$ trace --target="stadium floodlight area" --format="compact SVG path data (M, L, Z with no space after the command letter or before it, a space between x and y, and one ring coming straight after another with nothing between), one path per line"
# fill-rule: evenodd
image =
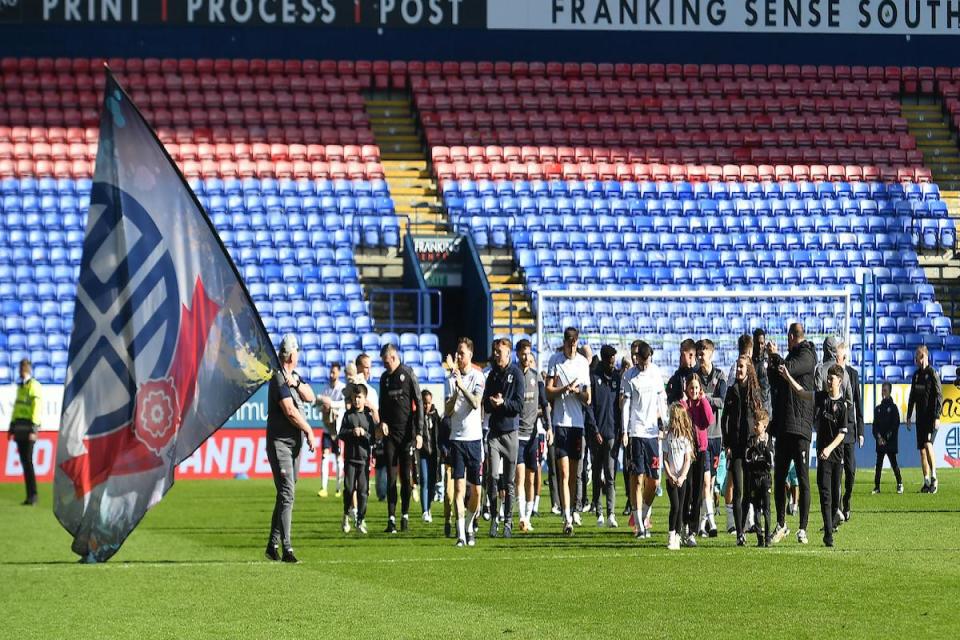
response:
M644 291L569 290L539 290L535 294L537 331L535 342L540 368L546 367L550 354L561 347L565 327L572 326L579 330L581 343L589 344L596 354L603 343L617 347L618 357L629 357L629 346L636 338L648 342L655 351L655 362L670 370L675 365L679 343L684 339L710 338L716 346L715 364L728 368L737 358L737 341L741 335L762 327L783 353L786 349L785 336L790 323L799 321L804 325L807 339L819 347L827 336L834 336L849 343L852 314L861 310L854 308L851 291L812 289L808 290Z

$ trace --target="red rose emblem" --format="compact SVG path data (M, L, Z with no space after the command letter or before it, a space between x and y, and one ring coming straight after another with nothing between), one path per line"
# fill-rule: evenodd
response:
M172 377L148 381L139 386L136 397L134 420L134 431L137 438L152 451L159 455L160 451L165 448L179 427L181 417L177 394Z

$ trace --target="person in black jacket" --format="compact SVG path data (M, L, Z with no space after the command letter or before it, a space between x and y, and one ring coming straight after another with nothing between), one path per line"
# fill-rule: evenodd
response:
M699 369L696 358L696 343L691 339L684 339L680 345L680 359L678 368L668 381L666 391L668 405L683 400L687 380L691 374L698 373Z
M827 390L807 391L791 375L786 365L781 365L778 372L783 379L787 381L790 390L798 396L814 402L817 434L817 479L824 533L823 540L825 546L833 547L833 535L840 522L833 519L836 506L832 502L840 492L840 477L842 462L842 445L847 427L848 402L844 399L842 390L845 371L840 365L833 365L827 373Z
M745 545L744 524L744 517L750 504L749 495L745 490L745 470L744 463L748 442L758 422L767 423L769 419L763 404L762 394L750 355L742 355L736 362L734 382L728 387L721 416L721 431L728 469L727 473L733 490L732 507L738 546Z
M903 494L903 487L901 473L897 460L898 448L898 438L900 426L900 414L899 409L891 397L892 385L885 381L882 385L882 398L881 402L874 411L873 434L875 439L877 456L875 469L873 494L880 494L880 483L884 457L889 460L897 482L897 494Z
M934 444L939 426L943 400L942 387L936 370L931 366L927 346L921 346L916 349L915 358L917 369L912 378L909 394L906 422L910 423L916 409L916 426L917 446L920 453L924 483L920 493L937 493L938 488L935 459Z
M495 359L487 378L482 399L482 407L489 415L489 427L487 435L489 451L486 470L487 490L491 516L490 537L498 536L497 504L501 477L505 483L504 506L504 524L503 537L512 538L513 514L513 503L515 499L515 482L517 458L519 445L518 434L520 415L523 411L524 391L523 386L524 376L518 367L512 363L512 350L510 340L503 338L495 341L494 348Z
M772 543L779 543L789 532L785 525L786 505L786 479L791 460L795 465L800 491L799 529L797 533L798 542L806 545L810 502L809 469L809 455L814 417L814 403L809 394L793 394L789 381L780 373L780 366L785 365L787 371L804 391L813 392L817 358L815 346L806 339L803 324L793 322L788 329L787 341L789 350L785 359L779 354L775 342L766 342L769 361L768 374L773 402L770 433L776 438L775 449L774 485L777 516L777 526L772 537Z
M725 373L713 363L715 344L710 339L702 339L697 342L697 359L699 366L699 373L704 394L709 400L714 416L708 432L708 444L705 467L703 493L703 515L698 529L701 536L717 537L718 533L714 512L714 490L722 447L722 436L720 419L727 391L727 379Z
M609 526L613 528L618 526L614 513L616 480L617 446L622 436L622 413L619 409L619 401L621 381L619 373L615 370L616 358L616 349L609 345L602 345L600 352L600 365L591 372L592 408L593 420L586 420L585 437L592 456L592 500L597 519L597 526ZM606 499L606 520L600 505L601 486L604 490Z
M351 396L346 399L348 409L343 418L338 438L344 443L344 482L342 531L348 534L350 530L350 512L356 502L355 526L360 534L367 534L365 519L369 487L370 459L376 424L369 410L365 407L367 392L365 384L358 384L351 387Z
M399 473L401 488L400 494L402 514L401 531L407 531L409 527L409 508L413 487L412 482L415 460L414 449L421 449L423 440L423 411L421 393L416 376L410 368L401 364L396 346L388 343L380 352L385 367L380 386L380 425L385 460L387 467L388 523L384 533L396 533L397 478Z
M855 448L862 448L864 441L864 424L860 385L858 372L847 363L848 355L848 348L845 342L840 341L837 346L836 358L839 365L843 367L850 383L851 401L847 414L847 429L843 445L843 473L844 479L842 496L837 497L837 503L843 521L848 521L851 516L851 500L854 488L857 468Z
M758 547L767 547L770 543L770 513L769 494L771 481L770 474L773 464L773 450L766 429L766 421L757 421L754 425L754 431L748 441L744 457L747 479L747 495L756 515L756 523Z
M438 435L440 420L439 412L433 403L432 393L425 388L421 393L424 410L424 433L423 444L419 454L421 504L423 521L427 523L432 522L431 506L438 479L439 460Z

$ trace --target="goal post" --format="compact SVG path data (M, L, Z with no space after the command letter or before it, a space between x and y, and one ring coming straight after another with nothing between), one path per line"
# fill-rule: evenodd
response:
M762 328L782 352L786 350L785 337L789 323L800 322L804 325L807 339L814 343L819 351L825 338L833 336L850 344L854 308L851 291L843 289L776 290L762 291L738 290L717 291L639 290L634 291L582 290L551 290L535 291L536 335L535 344L541 369L547 365L549 355L561 347L564 328L571 325L579 329L581 342L588 344L596 354L602 344L609 344L617 348L618 358L629 357L629 346L636 338L648 342L655 351L655 361L667 370L673 370L680 341L687 339L710 338L716 346L714 362L726 371L737 358L737 341L741 335Z

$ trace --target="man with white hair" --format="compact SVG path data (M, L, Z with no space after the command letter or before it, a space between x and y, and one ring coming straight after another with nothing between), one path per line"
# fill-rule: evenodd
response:
M272 518L270 536L265 555L272 560L290 563L298 563L291 544L292 512L299 459L304 437L310 451L314 451L316 444L314 433L305 416L305 406L317 401L311 387L303 381L297 371L299 347L295 335L287 334L282 337L279 353L281 367L272 377L269 384L268 399L267 442L266 449L277 493ZM279 548L282 543L282 556Z

